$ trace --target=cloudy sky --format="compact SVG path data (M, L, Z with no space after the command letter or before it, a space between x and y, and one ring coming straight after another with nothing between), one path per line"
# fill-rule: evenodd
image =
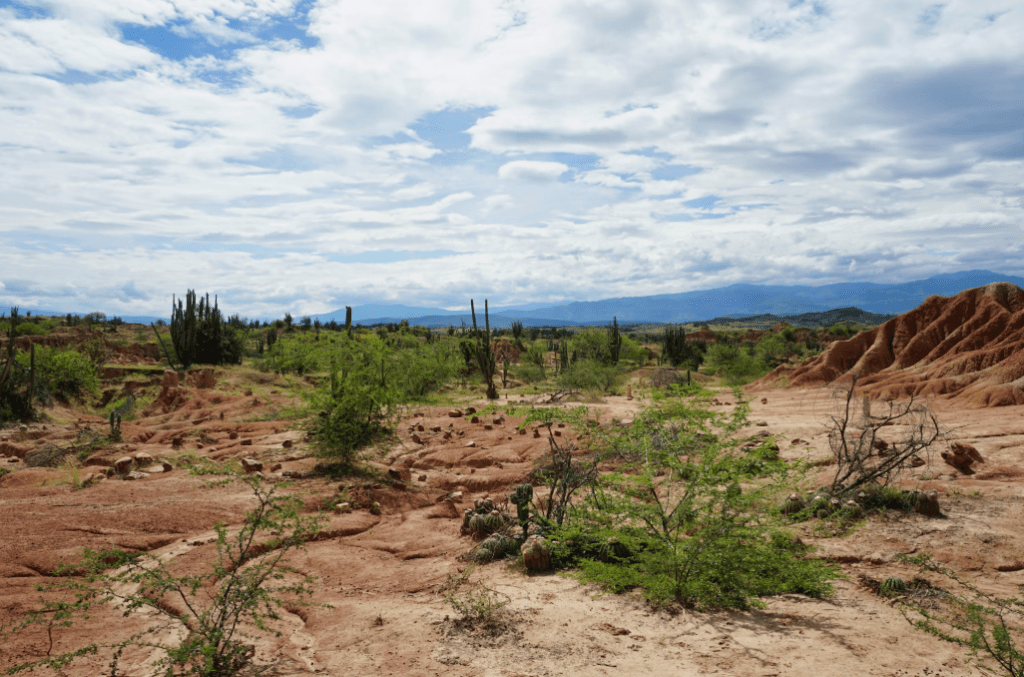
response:
M900 282L972 268L1024 275L1024 7L1016 0L932 3L897 0L836 2L637 0L0 0L0 304L64 311L167 315L172 295L193 289L219 295L222 310L250 317L312 314L374 302L458 309L472 297L505 306L691 291L741 282L814 285L845 281Z

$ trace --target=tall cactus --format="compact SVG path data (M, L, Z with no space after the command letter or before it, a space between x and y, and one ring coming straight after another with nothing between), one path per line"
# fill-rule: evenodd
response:
M613 316L613 323L611 327L609 327L609 349L611 364L616 365L618 364L622 343L622 338L619 332L617 322L617 318Z
M486 395L488 399L498 399L498 395L494 380L494 376L496 368L496 360L490 348L491 337L489 326L489 315L488 302L485 298L485 331L482 335L479 331L476 318L474 302L471 298L471 309L474 335L477 340L477 346L476 355L478 364L485 377L487 385Z
M346 310L345 329L348 336L350 339L352 336L352 309L350 306L346 306Z
M216 297L212 306L209 302L208 294L196 304L195 290L189 290L186 295L185 303L172 297L171 338L179 360L185 369L194 364L221 364L225 359L223 319L218 307Z

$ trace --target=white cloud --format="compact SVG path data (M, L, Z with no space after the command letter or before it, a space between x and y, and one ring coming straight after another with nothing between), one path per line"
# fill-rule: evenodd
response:
M514 161L505 164L499 168L498 175L503 179L523 180L532 181L553 181L569 170L567 165L557 162L533 161Z
M660 293L746 281L821 283L850 279L911 279L968 266L1021 274L1020 248L999 249L988 243L1024 241L1024 158L1019 91L1024 90L1024 14L1003 0L947 6L928 15L932 2L833 4L820 3L530 0L363 3L322 0L300 17L292 0L55 0L33 11L0 7L0 230L0 301L29 306L64 297L88 310L107 301L117 313L166 312L162 298L183 285L213 291L241 314L319 312L354 296L449 306L486 291L496 304ZM375 264L341 263L330 258L377 251L458 252L449 257ZM432 128L432 114L473 108L484 111L457 130ZM175 49L127 36L124 25L158 28Z

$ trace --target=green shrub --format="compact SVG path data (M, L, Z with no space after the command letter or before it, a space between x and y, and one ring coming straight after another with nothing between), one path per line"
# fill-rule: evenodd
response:
M804 559L805 546L777 529L778 521L763 505L790 482L791 468L785 463L740 452L736 443L718 435L743 425L743 411L732 417L710 413L699 397L685 400L662 400L658 406L640 411L630 427L618 432L584 426L580 433L594 436L591 445L628 461L622 473L608 475L573 509L574 520L555 531L552 558L563 565L578 565L581 577L615 591L640 587L651 604L682 603L700 608L761 606L760 596L789 593L825 596L831 593L830 580L839 575L827 562ZM762 477L753 488L741 489L740 483Z
M536 383L545 380L546 376L544 368L535 364L522 364L517 366L513 372L514 377L528 384Z
M709 348L706 358L709 371L720 374L727 385L742 385L767 374L770 370L762 359L752 354L749 348L727 343L716 343Z
M559 374L557 382L560 388L584 391L598 391L602 393L608 393L611 389L621 386L625 381L625 373L620 367L609 364L605 364L595 359L586 359L574 363L566 370Z
M73 350L60 350L44 346L37 346L35 352L36 379L37 387L43 386L54 395L67 399L82 394L83 392L94 393L98 391L99 383L96 367L88 356ZM31 358L30 353L20 353L16 358L21 365L28 368Z

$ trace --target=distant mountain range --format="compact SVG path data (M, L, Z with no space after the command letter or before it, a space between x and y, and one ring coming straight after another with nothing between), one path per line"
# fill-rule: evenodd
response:
M491 327L508 327L515 320L529 326L604 325L616 317L620 324L649 324L701 322L764 316L764 321L785 319L792 324L805 324L806 320L795 320L793 316L830 311L859 311L886 316L902 314L915 308L931 295L954 296L964 290L1004 280L1024 289L1024 278L982 270L937 275L923 280L897 284L859 282L816 286L774 286L737 284L726 287L675 294L618 298L545 307L522 306L490 308ZM440 327L473 323L469 312L393 305L375 304L353 307L353 321L364 325L394 322L406 319L412 324ZM346 311L342 309L318 316L323 321L344 321ZM477 309L478 324L483 322L482 308ZM855 318L837 316L836 321L848 321Z
M842 321L861 321L872 325L886 318L862 319L871 315L886 316L902 314L915 308L931 295L951 297L965 290L1004 280L1024 289L1024 279L982 269L934 276L923 280L897 284L860 282L813 286L798 286L738 284L714 289L639 297L628 297L550 306L538 303L490 308L491 327L507 328L516 320L527 326L583 326L608 324L614 316L620 324L655 324L699 322L716 323L745 318L748 323L769 324L784 320L792 324L831 324ZM470 312L400 305L368 304L353 307L353 322L360 324L396 323L406 318L411 324L433 327L472 325ZM325 321L345 322L345 308L312 317ZM837 318L832 321L799 317L804 314L825 312ZM149 323L159 318L146 316L121 316L127 322ZM478 323L483 324L482 301L477 313ZM32 315L50 315L56 313L33 310Z

